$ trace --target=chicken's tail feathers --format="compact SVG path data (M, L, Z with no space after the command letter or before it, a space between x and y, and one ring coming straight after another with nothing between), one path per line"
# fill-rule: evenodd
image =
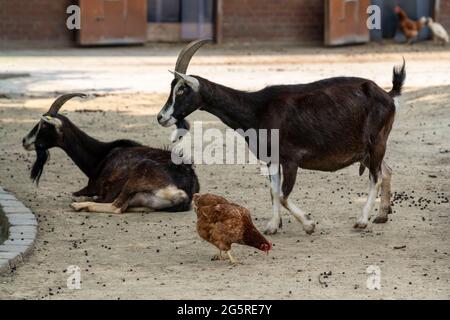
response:
M404 56L403 58L403 64L400 66L395 66L393 69L393 75L392 82L393 86L389 94L392 98L394 98L401 95L404 84L406 77L406 62Z

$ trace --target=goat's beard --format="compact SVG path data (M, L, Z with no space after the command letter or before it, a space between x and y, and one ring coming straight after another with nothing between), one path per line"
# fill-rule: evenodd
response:
M30 176L34 183L35 181L36 185L39 185L39 181L41 176L43 172L44 167L49 158L49 153L47 149L44 149L36 148L35 153L36 151L36 159L32 167Z

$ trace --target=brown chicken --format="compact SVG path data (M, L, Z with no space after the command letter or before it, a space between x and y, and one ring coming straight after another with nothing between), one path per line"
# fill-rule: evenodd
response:
M411 44L413 40L417 38L419 34L419 33L424 26L425 24L422 20L416 21L409 19L409 18L404 10L403 10L398 6L395 7L395 12L396 12L399 18L400 28L404 34L406 38L408 43Z
M229 259L232 264L238 264L237 260L231 255L231 245L234 243L251 246L268 253L272 248L272 243L266 239L256 228L253 224L249 210L243 207L228 201L223 197L211 194L203 194L203 195L196 193L193 197L195 211L197 215L197 230L200 237L214 245L219 249L219 254L213 257L213 260L221 260L227 258L222 256L222 251L225 251Z

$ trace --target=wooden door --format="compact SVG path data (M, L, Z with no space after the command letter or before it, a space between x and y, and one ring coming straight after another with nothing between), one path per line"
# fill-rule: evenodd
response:
M325 0L325 45L339 45L355 43L364 43L370 41L370 33L367 27L367 17L368 19L367 9L371 2L370 0Z
M146 41L147 19L147 0L79 0L81 12L81 28L78 33L78 43L82 45L98 45L121 44L129 44L142 43Z

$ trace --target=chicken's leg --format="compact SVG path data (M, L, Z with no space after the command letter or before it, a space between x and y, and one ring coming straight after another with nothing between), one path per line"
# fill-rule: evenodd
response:
M238 265L239 263L231 254L231 250L227 251L226 252L232 265Z
M222 254L222 252L223 251L219 250L219 253L213 256L211 260L213 261L220 260L226 260L226 256L225 258Z

